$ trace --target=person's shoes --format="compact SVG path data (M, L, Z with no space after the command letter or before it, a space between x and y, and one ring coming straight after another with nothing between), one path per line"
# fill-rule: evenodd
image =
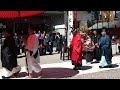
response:
M2 76L2 79L9 79L11 77L8 77Z
M17 77L17 75L18 75L20 71L17 72L13 74L15 75L13 76Z
M17 78L13 75L8 77L2 76L2 79L6 79L15 78Z
M99 68L103 68L105 67L99 66Z
M49 55L52 55L52 53L49 53Z
M112 68L112 65L108 65L106 66L104 67L106 68Z
M72 68L75 70L81 70L81 66L77 67Z

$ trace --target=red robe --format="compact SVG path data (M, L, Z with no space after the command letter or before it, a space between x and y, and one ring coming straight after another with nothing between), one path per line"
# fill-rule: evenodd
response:
M79 33L75 35L75 37L74 35L70 44L70 56L71 60L75 62L77 64L82 64L82 48L81 35Z

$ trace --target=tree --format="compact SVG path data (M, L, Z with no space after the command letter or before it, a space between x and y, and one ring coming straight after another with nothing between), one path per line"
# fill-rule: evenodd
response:
M96 20L93 20L89 21L88 19L87 24L87 26L90 27L96 23Z
M80 32L85 33L88 29L88 28L85 24L81 23L80 26Z

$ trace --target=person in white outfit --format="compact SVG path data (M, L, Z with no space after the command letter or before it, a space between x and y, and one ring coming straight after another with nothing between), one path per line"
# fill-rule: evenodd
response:
M29 36L27 40L28 41L24 41L25 45L26 45L25 48L27 63L27 65L26 65L28 68L28 73L29 73L28 77L32 78L33 76L33 70L40 78L42 74L41 70L41 66L38 64L40 63L39 52L38 47L39 49L39 42L37 37L34 33L34 26L30 26L28 29L28 32Z

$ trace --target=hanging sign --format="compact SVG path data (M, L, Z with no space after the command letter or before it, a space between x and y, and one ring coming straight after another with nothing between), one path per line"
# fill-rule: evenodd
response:
M78 26L77 25L77 11L74 11L74 20L75 28L76 30Z
M73 27L73 11L68 11L68 31L67 35L68 41L67 39L68 43L68 48L69 46L73 36L71 32L71 31Z

